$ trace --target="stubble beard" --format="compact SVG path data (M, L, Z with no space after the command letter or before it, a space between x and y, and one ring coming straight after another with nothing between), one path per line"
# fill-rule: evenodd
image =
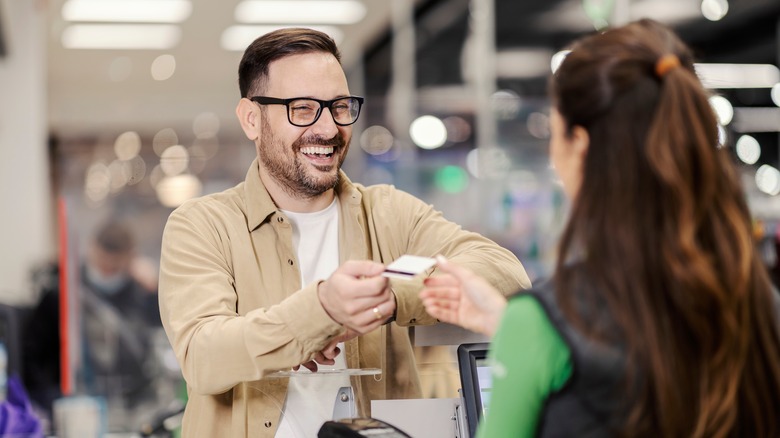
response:
M273 134L267 122L264 118L263 123L259 158L260 163L285 192L289 196L299 199L312 199L338 186L340 179L340 169L346 156L348 145L340 132L333 139L324 139L316 137L302 137L295 141L291 146L287 147ZM340 154L336 166L314 166L318 173L313 175L309 168L309 163L305 163L298 153L304 145L334 146L334 154Z

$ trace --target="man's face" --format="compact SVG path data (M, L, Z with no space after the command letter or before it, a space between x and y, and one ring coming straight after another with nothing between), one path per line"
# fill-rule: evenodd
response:
M98 273L105 277L112 277L122 275L126 275L129 270L130 263L132 259L132 254L130 251L118 252L111 252L94 243L90 247L89 256L89 262Z
M259 160L263 169L290 195L299 198L313 198L336 186L338 182L338 172L346 156L352 133L352 126L336 126L329 109L324 108L317 122L307 127L298 127L289 123L285 105L267 105L262 108L259 139L256 143ZM269 97L282 98L308 97L325 100L348 96L349 91L345 75L339 63L332 55L325 53L311 53L285 57L270 64L266 90L262 94Z

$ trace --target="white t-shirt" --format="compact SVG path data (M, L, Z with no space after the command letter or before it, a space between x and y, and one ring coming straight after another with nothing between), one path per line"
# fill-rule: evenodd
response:
M349 377L345 375L329 374L310 375L310 371L303 366L296 372L303 375L290 377L282 418L275 436L281 438L316 437L321 425L326 421L332 419L334 406L339 388L350 385ZM339 266L338 230L339 218L338 197L332 204L322 211L311 213L297 213L284 211L293 226L293 244L297 254L302 286L321 279L327 279ZM331 366L317 364L320 370L335 369L345 369L344 346L342 342L339 346L341 352L336 358L336 364Z

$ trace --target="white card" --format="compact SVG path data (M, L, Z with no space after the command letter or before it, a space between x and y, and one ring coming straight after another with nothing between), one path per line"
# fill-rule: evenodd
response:
M432 267L436 264L436 260L433 258L409 255L403 255L387 266L383 274L383 276L391 278L410 279L416 275L425 271Z

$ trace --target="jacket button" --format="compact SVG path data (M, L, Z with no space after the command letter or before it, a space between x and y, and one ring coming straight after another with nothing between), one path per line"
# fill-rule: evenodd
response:
M284 218L282 216L278 216L280 217L277 217L277 221L281 223L282 222L284 222Z
M270 428L272 426L272 422L270 421L266 421L265 420L264 425L266 428Z
M291 266L295 263L290 259L288 259L287 261L290 266Z
M410 319L409 323L411 324L416 323L416 319L415 318L411 318L413 319Z

